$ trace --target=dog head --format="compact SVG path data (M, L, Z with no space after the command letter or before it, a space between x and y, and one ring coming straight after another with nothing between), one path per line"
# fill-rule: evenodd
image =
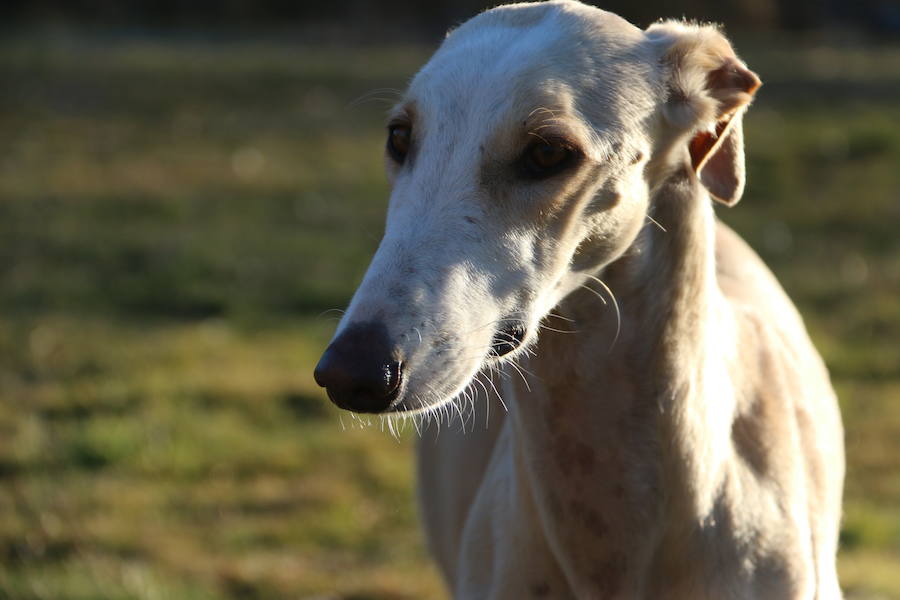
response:
M457 396L482 368L519 356L536 338L540 322L559 301L628 250L646 221L652 190L668 168L689 162L713 197L734 204L743 187L743 158L740 117L759 81L735 56L726 39L713 28L665 22L643 31L610 13L572 1L503 6L483 13L452 32L416 77L388 120L386 165L392 189L384 238L331 343L316 370L316 379L338 406L361 412L413 412L433 409Z

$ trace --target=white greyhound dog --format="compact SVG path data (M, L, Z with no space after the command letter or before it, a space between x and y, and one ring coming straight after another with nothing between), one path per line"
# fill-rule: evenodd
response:
M430 546L456 598L836 599L841 596L835 566L844 466L841 420L828 375L788 297L754 252L715 218L710 198L730 206L739 201L744 183L742 116L760 82L715 28L668 21L640 30L615 15L570 0L505 6L488 11L455 29L416 77L390 118L386 154L393 187L383 241L314 375L335 403L352 411L401 415L432 413L458 400L480 375L520 366L524 373L500 380L508 413L493 410L487 428L425 436L419 443L420 502Z

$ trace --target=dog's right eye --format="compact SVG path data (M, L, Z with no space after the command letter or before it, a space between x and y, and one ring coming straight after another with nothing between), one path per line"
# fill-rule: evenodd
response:
M534 179L542 179L550 177L562 171L576 163L579 157L578 151L568 143L560 142L544 142L531 145L526 150L520 161L521 170L525 176Z
M387 149L391 157L398 163L403 163L410 149L411 137L411 128L406 125L391 125L388 129Z

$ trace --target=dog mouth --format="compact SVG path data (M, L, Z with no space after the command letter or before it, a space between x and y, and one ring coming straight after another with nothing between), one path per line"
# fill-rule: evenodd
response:
M488 356L492 358L499 358L509 354L521 346L527 334L527 330L524 324L516 322L505 326L496 332L492 340Z
M500 363L502 358L512 353L523 345L528 336L528 329L525 323L510 320L510 322L496 331L492 339L487 353L473 375L467 378L464 384L457 385L456 392L450 391L444 396L420 403L416 400L410 401L408 385L403 385L403 389L393 395L391 404L386 412L395 413L417 414L429 412L448 403L454 402L462 390L466 389L479 374L491 366ZM403 380L403 384L412 383Z

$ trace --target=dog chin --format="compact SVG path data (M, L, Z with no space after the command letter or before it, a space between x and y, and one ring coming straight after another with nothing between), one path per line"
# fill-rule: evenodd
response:
M381 414L409 416L423 415L436 412L458 400L473 383L478 374L486 370L489 364L496 364L491 360L485 362L460 384L445 393L436 394L429 392L424 400L408 389L403 389L393 404ZM428 385L420 386L428 389Z
M386 415L403 416L411 416L424 415L435 412L454 401L456 397L448 395L442 399L429 401L424 403L404 397L402 397L390 407L382 413Z
M429 413L436 413L446 406L456 402L473 384L482 373L489 377L492 370L497 371L506 363L513 363L519 358L528 354L530 347L536 342L536 336L530 333L530 329L525 338L514 350L503 356L496 356L489 353L484 356L480 363L473 367L469 375L461 378L461 382L454 387L444 386L450 388L444 393L430 391L420 396L414 390L431 389L430 381L419 385L412 381L406 383L397 398L382 414L401 416L408 416L425 415ZM479 385L477 389L472 391L473 394L483 394Z

